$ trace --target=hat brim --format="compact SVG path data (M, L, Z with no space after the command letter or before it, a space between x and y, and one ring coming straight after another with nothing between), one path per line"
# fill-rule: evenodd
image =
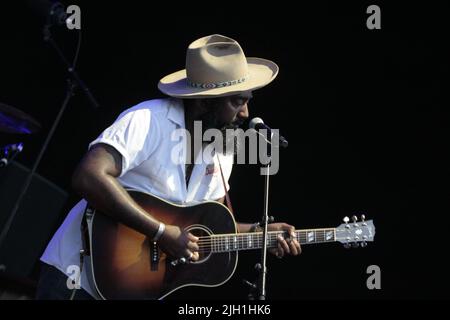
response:
M187 81L186 71L185 69L171 74L161 79L158 85L159 90L165 94L173 97L182 98L210 98L234 95L244 91L252 91L263 87L270 83L277 76L279 69L275 63L269 60L258 58L247 58L249 76L246 81L238 84L217 88L196 88L189 85Z

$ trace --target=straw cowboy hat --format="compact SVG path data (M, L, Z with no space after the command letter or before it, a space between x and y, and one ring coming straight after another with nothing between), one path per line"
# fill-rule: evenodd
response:
M234 39L216 34L201 38L191 43L187 49L186 58L186 69L170 74L160 80L158 87L162 92L172 97L185 98L209 98L227 96L239 93L245 91L250 91L258 89L270 83L276 76L279 70L277 65L271 61L259 58L246 58L240 45Z

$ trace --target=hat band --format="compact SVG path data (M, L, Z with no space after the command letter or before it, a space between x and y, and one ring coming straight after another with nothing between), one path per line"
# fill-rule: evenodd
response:
M249 76L248 75L244 77L236 80L232 80L224 82L210 83L198 83L192 82L188 79L187 81L189 86L196 88L211 89L215 88L219 88L231 86L242 83L248 80Z

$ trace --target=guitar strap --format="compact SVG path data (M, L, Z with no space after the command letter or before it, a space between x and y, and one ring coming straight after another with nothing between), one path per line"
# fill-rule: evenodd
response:
M92 218L95 209L87 202L85 210L84 210L80 227L81 235L82 248L79 253L80 262L79 271L79 276L81 280L81 273L83 269L84 263L84 257L90 255L90 243L89 230L88 219ZM74 288L71 295L70 300L73 300L75 294L77 289Z
M233 214L233 210L230 198L228 193L224 176L220 160L219 156L217 153L217 157L221 174L223 185L225 192L225 194L226 204L231 213Z
M93 214L94 214L95 210L88 202L85 209L85 210L83 214L82 220L80 228L81 228L82 244L82 250L83 255L90 255L90 239L89 234L88 219L92 218Z

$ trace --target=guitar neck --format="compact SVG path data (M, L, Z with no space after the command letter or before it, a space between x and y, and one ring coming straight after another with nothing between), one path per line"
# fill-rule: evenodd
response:
M204 244L208 246L212 252L216 253L257 249L261 249L263 244L263 232L254 232L252 233L224 234L211 236L200 242L200 245ZM296 230L295 235L296 240L302 245L309 244L333 242L336 241L336 228L327 228L323 229L318 229ZM281 231L271 231L267 233L267 248L275 248L278 244L278 236L285 237L285 232Z

